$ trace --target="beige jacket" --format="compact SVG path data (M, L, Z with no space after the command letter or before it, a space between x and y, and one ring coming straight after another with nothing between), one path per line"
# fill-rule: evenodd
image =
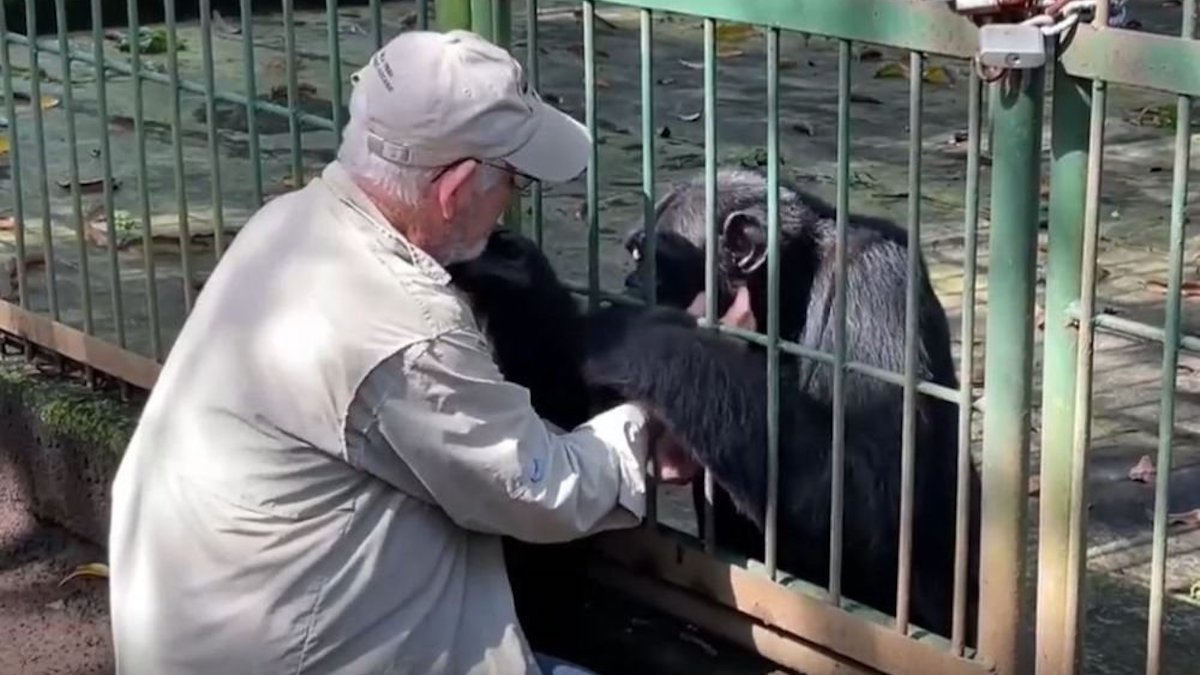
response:
M523 388L504 382L464 301L450 288L445 270L399 237L335 162L303 190L275 199L251 219L211 276L168 357L115 479L110 539L111 611L119 675L536 675L538 670L516 620L499 539L501 533L531 541L559 541L638 523L644 511L644 416L632 404L616 407L570 433L556 433L536 415Z

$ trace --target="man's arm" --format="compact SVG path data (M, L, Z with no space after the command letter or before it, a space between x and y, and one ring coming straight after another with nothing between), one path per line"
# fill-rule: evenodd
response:
M628 403L606 411L569 433L555 434L532 407L527 389L504 380L480 334L463 330L452 332L384 361L367 379L375 409L364 457L350 459L393 484L404 485L395 476L409 473L456 523L465 528L538 542L565 541L603 530L636 525L644 513L647 417L640 407Z

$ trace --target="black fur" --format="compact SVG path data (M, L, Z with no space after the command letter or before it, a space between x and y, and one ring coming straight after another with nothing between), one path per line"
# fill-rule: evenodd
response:
M901 478L902 388L851 372L846 377L846 437L843 590L847 596L887 612L895 612ZM812 360L781 356L781 394L779 567L822 586L828 580L832 380L832 368ZM916 624L948 637L951 627L957 462L957 405L922 395L918 398L911 617ZM847 239L847 359L898 372L903 372L907 232L888 220L850 215ZM834 351L835 209L816 198L785 184L780 190L781 272L781 338L826 352ZM754 171L720 171L717 184L718 262L718 305L722 314L731 303L735 281L747 284L761 331L766 326L766 180ZM728 442L695 447L701 460L712 472L719 489L715 497L714 524L718 547L762 559L761 517L765 503L764 442L743 456L739 445ZM703 179L697 178L671 190L656 208L658 301L682 309L704 288L703 254L706 236ZM921 260L919 378L957 388L947 318L925 274ZM978 477L972 466L969 531L968 640L973 643L976 614L979 511ZM626 241L639 267L625 281L630 293L642 295L644 228L638 227ZM703 528L702 482L694 483L694 502Z
M530 240L502 229L493 234L480 258L448 267L456 287L464 292L490 342L499 368L506 378L529 389L534 407L545 419L569 431L599 412L627 399L646 402L660 413L669 428L708 457L759 458L766 424L762 395L762 371L751 363L752 355L739 344L700 333L687 312L668 308L606 307L586 316L559 280L548 261ZM562 615L561 608L575 605L573 575L583 567L585 551L575 544L537 545L505 539L504 547L520 625L533 645L567 645L572 638L571 617Z

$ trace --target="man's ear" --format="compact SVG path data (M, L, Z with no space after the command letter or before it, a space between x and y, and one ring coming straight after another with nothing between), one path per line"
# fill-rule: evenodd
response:
M450 221L454 219L459 209L464 196L470 195L470 187L475 179L475 173L478 169L478 163L473 160L465 160L456 165L441 176L435 186L439 212L443 219Z
M759 216L749 211L735 211L727 216L722 226L721 245L728 257L742 274L751 274L767 260L766 231Z

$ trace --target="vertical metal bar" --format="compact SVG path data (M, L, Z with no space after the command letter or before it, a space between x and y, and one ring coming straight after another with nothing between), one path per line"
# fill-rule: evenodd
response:
M646 301L651 305L657 304L657 279L655 193L655 128L653 62L653 15L649 9L641 9L639 15L640 21L639 40L640 62L642 154L642 193L643 219L645 230L644 272L645 276ZM651 476L647 486L647 513L646 522L652 527L657 524L657 487L659 476L659 465L655 458L650 456Z
M92 292L85 226L82 213L79 163L78 159L77 138L71 70L70 47L68 37L65 0L55 0L56 26L61 68L63 110L65 114L68 149L70 192L73 222L77 240L77 248L79 257L80 289L83 318L83 329L86 334L94 334L94 314L92 306Z
M200 0L200 16L205 97L209 158L212 174L210 181L210 194L214 243L214 256L219 260L225 249L224 232L223 199L223 188L220 169L221 161L216 123L215 74L212 37L211 14L211 0Z
M1088 456L1091 444L1093 359L1094 355L1096 278L1099 236L1100 200L1103 173L1104 135L1107 110L1107 81L1093 80L1092 84L1085 197L1079 307L1080 315L1076 364L1075 400L1072 433L1071 483L1068 537L1068 559L1064 601L1065 633L1061 644L1063 672L1074 673L1081 669L1083 644L1086 554ZM1109 15L1109 3L1097 3L1092 25L1101 30L1106 29Z
M496 44L510 50L512 42L512 15L511 0L491 0L491 22L492 38Z
M435 14L438 30L445 31L456 29L470 29L472 24L472 0L435 0Z
M427 30L430 28L429 15L428 9L430 0L417 0L417 28L420 30Z
M327 0L328 46L330 65L330 100L331 100L335 142L340 142L344 125L342 70L341 65L339 33L338 0Z
M716 253L719 227L717 220L716 197L717 156L716 109L716 21L710 17L703 20L704 34L704 123L705 145L705 207L707 228L705 252L705 319L708 326L716 326L718 322L717 259ZM701 534L706 553L715 554L716 539L713 506L715 485L712 472L704 471L704 530Z
M909 183L907 248L908 258L906 281L905 347L902 435L901 497L896 616L897 632L907 633L910 613L914 496L915 451L916 437L917 370L919 353L918 330L919 325L921 232L920 222L923 79L924 56L917 52L910 52L910 114Z
M245 95L247 100L246 112L248 144L248 156L252 168L254 204L259 205L263 204L263 182L262 178L259 129L257 123L257 110L254 104L258 99L256 91L256 72L254 50L252 0L240 0L241 27L243 50Z
M192 284L191 243L185 171L183 153L182 119L179 82L178 53L178 42L174 0L164 0L165 15L167 34L167 62L171 103L171 127L173 143L174 173L176 196L178 212L178 232L181 254L181 274L183 278L183 293L185 312L190 312L193 304L195 291Z
M158 289L153 244L153 235L149 196L148 174L145 137L143 74L140 51L137 46L140 29L138 10L138 0L127 0L129 33L132 44L130 51L131 68L134 74L133 101L133 112L136 143L138 188L141 214L143 254L147 288L146 296L152 356L156 360L162 358L161 327L158 303ZM256 158L256 148L252 144L251 157Z
M92 38L96 77L96 94L98 113L98 135L100 146L100 157L103 174L103 205L106 223L107 252L110 272L111 300L117 343L121 348L127 347L123 296L117 247L118 234L116 229L113 184L112 160L109 137L106 75L101 0L91 0Z
M285 32L284 36L285 46L287 101L288 99L292 184L294 188L301 188L304 179L303 169L301 127L296 67L294 11L294 0L282 0L282 12Z
M493 15L492 8L492 2L495 0L471 0L470 5L470 29L476 33L490 41L494 39L493 31L494 27L492 19Z
M1090 99L1086 82L1070 77L1056 58L1053 79L1053 101L1051 147L1052 157L1049 206L1049 244L1046 268L1045 313L1042 398L1041 487L1039 502L1037 641L1035 668L1038 675L1058 675L1073 672L1062 660L1065 628L1070 619L1065 613L1070 521L1072 442L1075 397L1077 336L1065 311L1079 297L1088 156L1088 128L1081 121L1089 116Z
M48 301L52 317L56 321L60 320L60 311L57 290L57 281L49 190L50 186L45 140L46 136L43 117L41 84L40 51L37 38L35 0L26 0L26 24L29 43L31 70L31 107L34 123L36 149L40 180L40 194L42 210L42 227Z
M472 9L472 20L476 32L486 37L495 44L510 51L512 40L511 0L480 0L483 9L476 15L475 8ZM523 234L523 195L515 193L503 215L502 222L508 229Z
M369 0L369 11L371 19L371 30L372 42L375 50L379 50L383 46L382 19L382 13L381 0ZM420 23L420 16L424 14L425 4L425 0L417 0L419 18L418 23ZM423 26L418 27L423 30Z
M1176 398L1176 383L1182 326L1181 310L1188 187L1189 162L1191 149L1191 98L1181 94L1177 100L1175 151L1169 238L1170 244L1168 286L1165 313L1161 394L1157 455L1149 611L1148 616L1147 675L1160 675L1162 671L1162 653L1169 489L1172 464ZM1195 39L1196 0L1187 0L1183 6L1181 36L1185 39Z
M598 144L596 120L596 95L594 17L595 8L593 0L583 0L584 81L585 89L585 123L592 140L589 156L586 182L588 231L587 240L587 263L589 312L595 310L598 305L599 295L599 262L598 258L599 238L598 197Z
M993 160L991 202L992 219L988 279L987 349L985 359L987 407L984 421L982 515L983 528L981 562L980 652L995 663L999 675L1015 675L1028 672L1027 638L1023 633L1027 611L1025 599L1027 501L1031 402L1031 372L1039 187L1039 168L1044 69L1010 70L1001 82L994 135L1006 141L996 146Z
M527 0L526 21L526 43L527 47L526 64L527 77L532 87L536 90L540 90L540 62L538 32L538 0ZM544 242L543 205L543 193L540 181L535 181L531 187L532 194L531 199L532 225L533 238L540 249Z
M1084 551L1086 528L1086 461L1091 439L1091 404L1095 327L1090 317L1095 317L1096 258L1098 249L1099 199L1103 159L1103 139L1107 94L1107 82L1095 80L1092 87L1092 111L1090 127L1081 282L1080 312L1075 389L1075 413L1072 423L1072 464L1068 562L1064 613L1066 617L1066 637L1062 645L1064 663L1074 672L1078 666L1082 636L1083 579L1085 559Z
M645 235L644 267L647 302L652 305L657 303L657 279L655 197L655 132L653 58L652 50L653 18L650 9L641 9L640 14L640 27L639 36L640 60L642 159L642 200Z
M983 87L976 68L971 68L968 87L968 147L965 194L963 292L961 306L961 334L958 448L956 499L956 527L951 645L954 654L960 656L964 654L969 571L971 483L972 456L970 452L974 402L972 385L974 366L975 304L976 300L981 128L981 115Z
M16 255L16 267L19 305L23 308L28 308L29 304L26 259L25 234L25 205L23 191L22 168L14 90L12 84L12 70L9 50L10 46L6 12L0 11L0 72L2 76L6 116L8 120L9 153L12 167L11 178L14 196L13 200Z
M768 577L776 577L778 538L777 519L779 468L779 385L779 362L780 356L779 333L779 289L780 283L779 224L779 31L778 27L768 27L767 32L767 94L768 214L768 304L767 327L768 413L768 470L767 501L765 519L765 561Z
M830 513L829 582L829 600L835 606L840 605L842 588L845 452L846 303L846 245L846 232L849 212L850 142L851 41L841 40L838 45L837 174L835 256L834 321L834 355L832 389L833 400Z

